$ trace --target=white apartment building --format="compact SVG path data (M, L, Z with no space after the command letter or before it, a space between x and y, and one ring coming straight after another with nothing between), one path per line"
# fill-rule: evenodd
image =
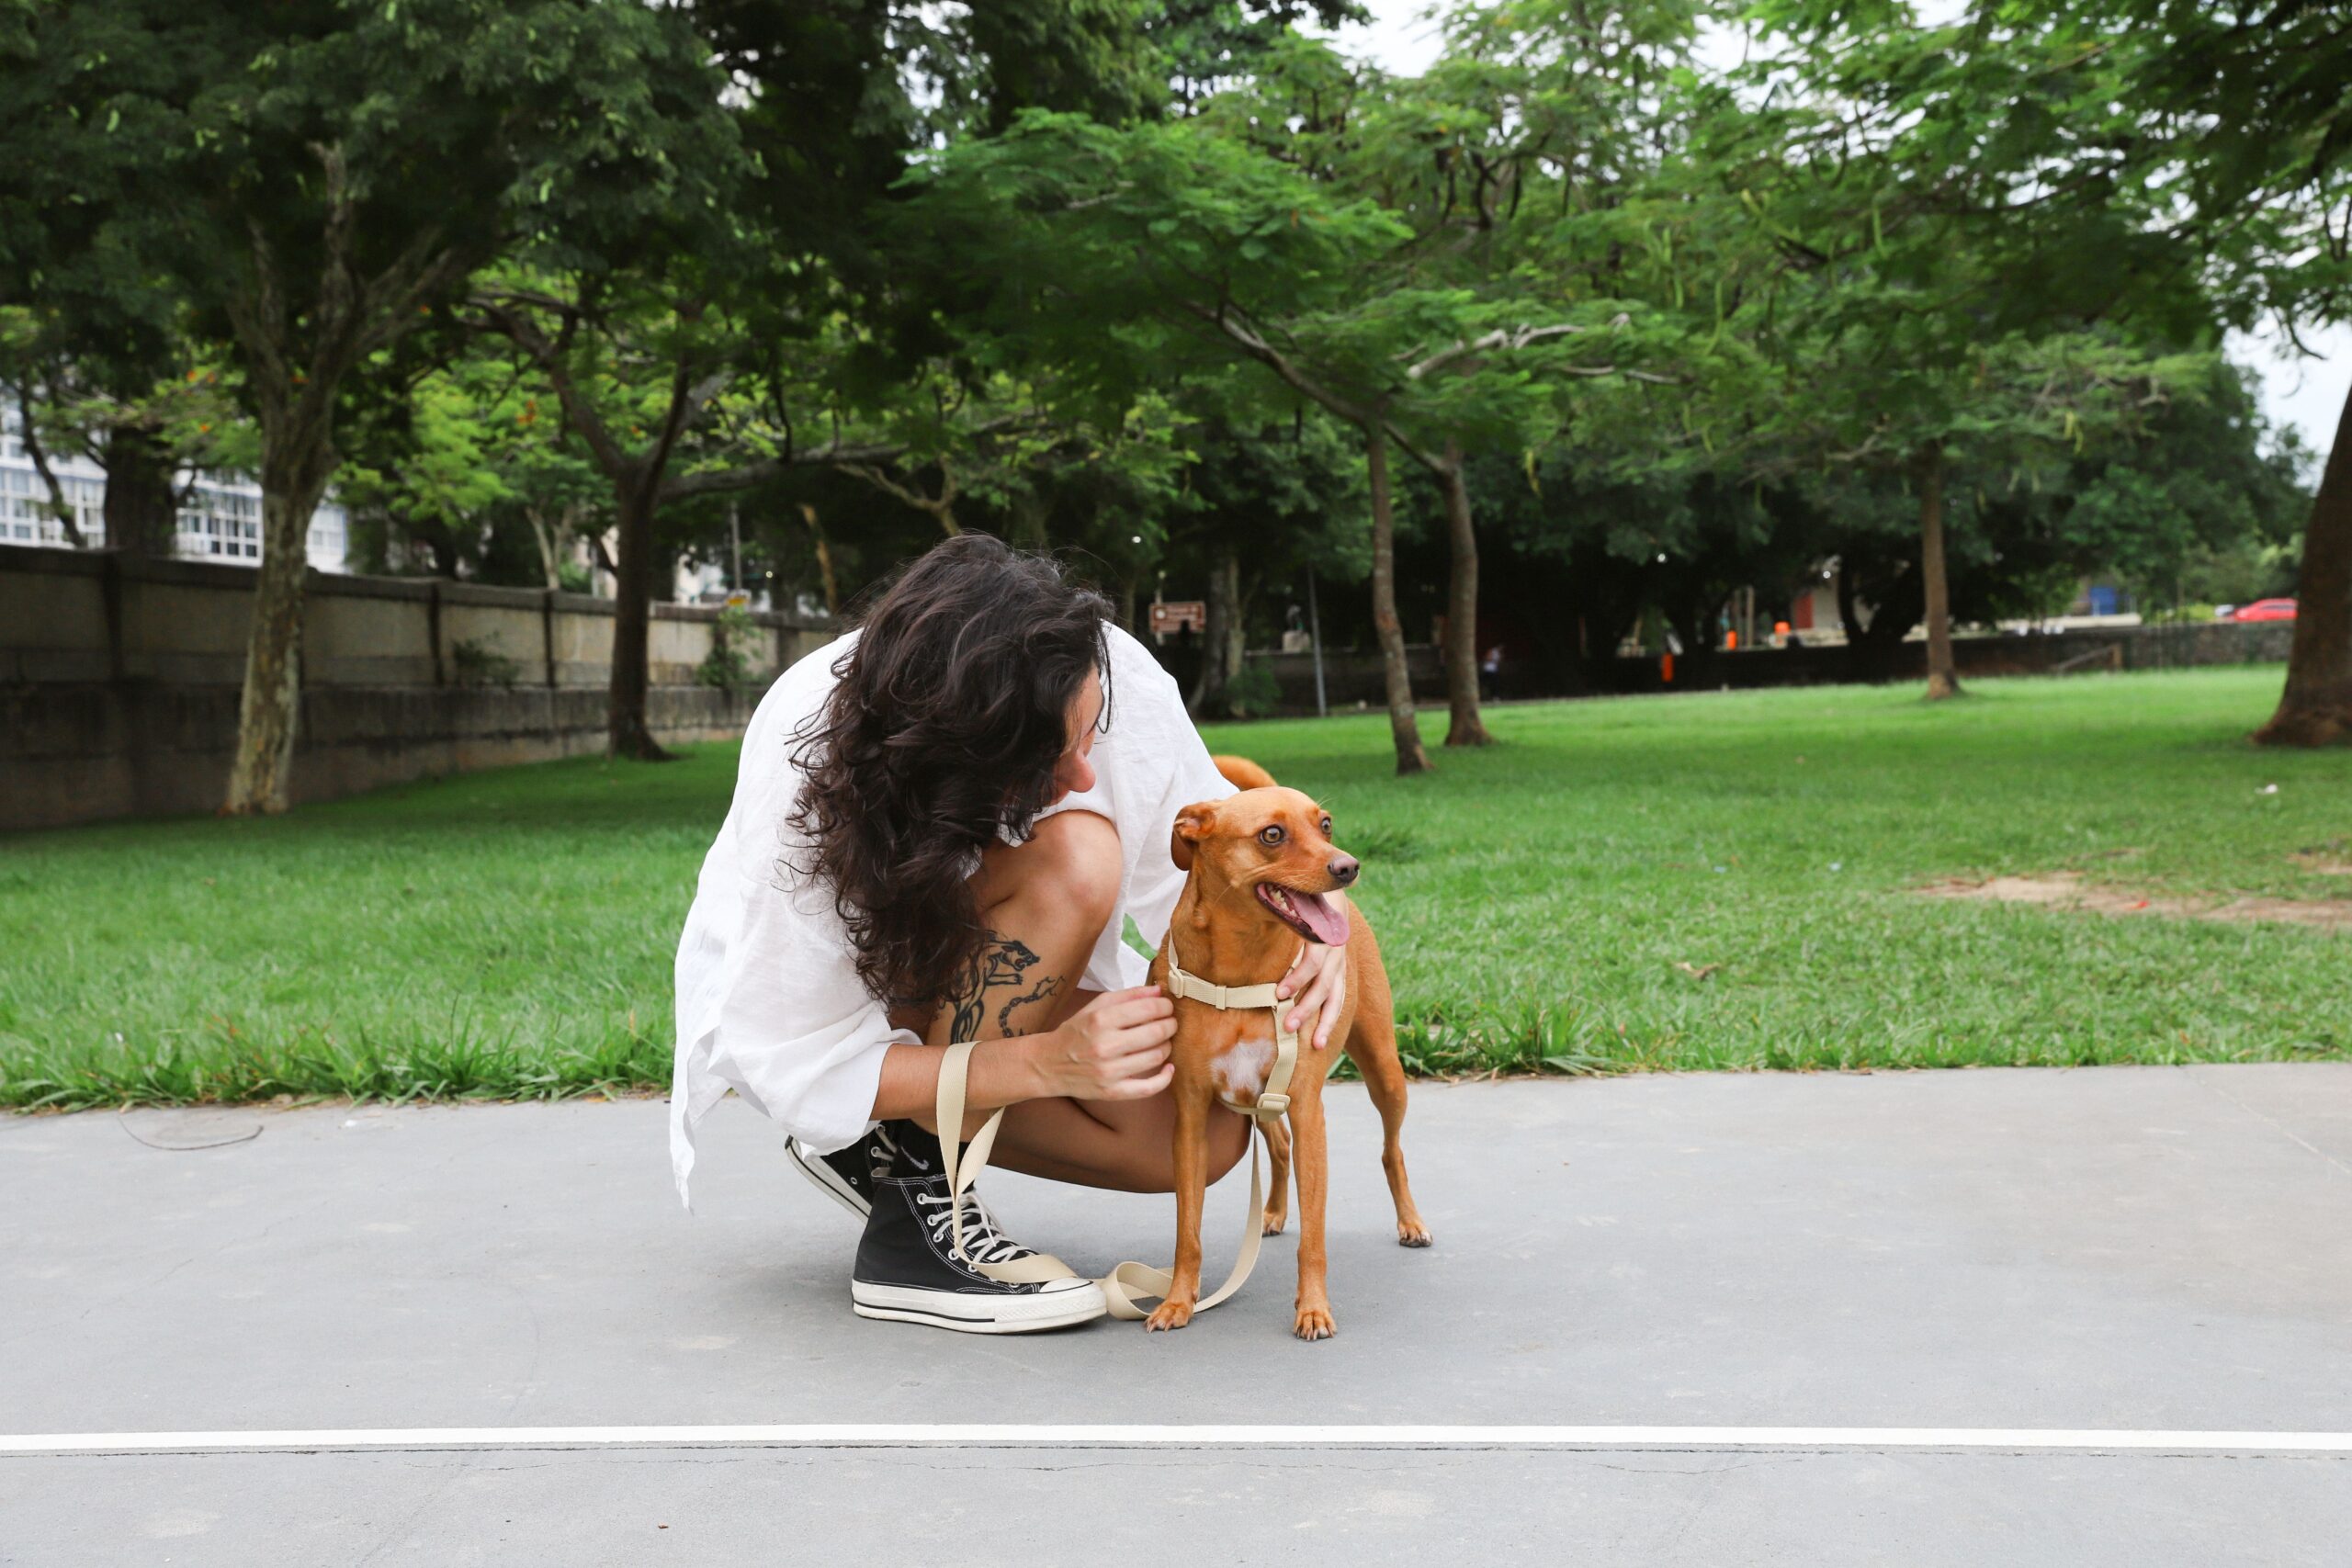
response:
M208 475L184 469L174 478L178 502L173 552L175 557L257 566L261 551L261 494L258 485L241 476ZM68 547L65 530L51 513L50 491L22 445L17 410L0 410L0 545ZM104 547L105 469L79 453L45 453L88 547ZM348 518L331 495L317 506L309 527L308 563L317 570L340 573L348 570Z

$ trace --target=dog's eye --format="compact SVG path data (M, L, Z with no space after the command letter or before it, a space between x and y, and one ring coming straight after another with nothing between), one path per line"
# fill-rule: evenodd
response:
M1332 820L1327 816L1320 820L1320 830L1327 838L1330 836L1333 827Z
M1278 824L1266 826L1258 835L1260 841L1269 847L1278 846L1283 842L1286 836L1284 829Z

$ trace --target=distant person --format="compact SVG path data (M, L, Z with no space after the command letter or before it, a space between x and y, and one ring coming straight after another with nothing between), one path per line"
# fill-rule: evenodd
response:
M1007 1106L992 1163L1053 1179L1132 1192L1172 1190L1171 1002L1143 982L1148 962L1120 941L1127 916L1156 942L1184 883L1168 847L1179 808L1231 794L1187 717L1174 680L1052 560L971 533L939 545L903 571L854 630L790 667L766 694L747 730L732 807L705 862L676 956L677 1045L671 1124L673 1167L683 1198L695 1161L694 1127L730 1089L789 1134L789 1154L811 1179L864 1221L851 1277L858 1314L987 1334L1060 1326L1102 1315L1107 1303L1091 1280L1000 1283L950 1255L951 1205L932 1112L943 1048L974 1039L967 1103L975 1113ZM1305 1036L1325 1048L1343 1001L1344 948L1312 944L1285 987ZM962 1226L968 1257L994 1264L1030 1255L969 1192ZM1250 1131L1243 1117L1217 1116L1212 1179L1242 1156Z
M1499 644L1486 649L1479 660L1479 681L1481 700L1494 700L1498 687L1499 671L1503 657L1503 649Z

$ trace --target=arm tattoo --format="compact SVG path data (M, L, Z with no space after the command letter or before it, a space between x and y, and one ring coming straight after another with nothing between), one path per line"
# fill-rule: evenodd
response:
M1016 997L1004 1003L999 1014L1000 1032L1007 1038L1030 1032L1026 1027L1014 1025L1012 1015L1016 1009L1030 1003L1045 1003L1057 994L1061 985L1061 976L1045 976L1025 995Z
M952 1012L951 1042L977 1039L989 1013L992 999L1021 989L1026 972L1041 962L1037 954L1018 939L991 931L983 946L949 987L946 999ZM1027 1032L1012 1024L1013 1010L1031 1003L1045 1002L1059 992L1061 976L1043 976L1023 994L1010 995L997 1006L998 1028L1006 1036Z

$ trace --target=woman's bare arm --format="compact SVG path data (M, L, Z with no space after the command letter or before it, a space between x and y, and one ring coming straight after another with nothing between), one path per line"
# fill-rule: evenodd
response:
M1134 1100L1159 1093L1172 1078L1170 1042L1175 1031L1172 1003L1155 987L1147 986L1098 996L1061 1025L1044 1033L982 1040L971 1055L967 1090L967 1108L983 1112L1032 1099ZM899 1043L887 1051L872 1114L877 1119L930 1120L936 1098L941 1047Z

